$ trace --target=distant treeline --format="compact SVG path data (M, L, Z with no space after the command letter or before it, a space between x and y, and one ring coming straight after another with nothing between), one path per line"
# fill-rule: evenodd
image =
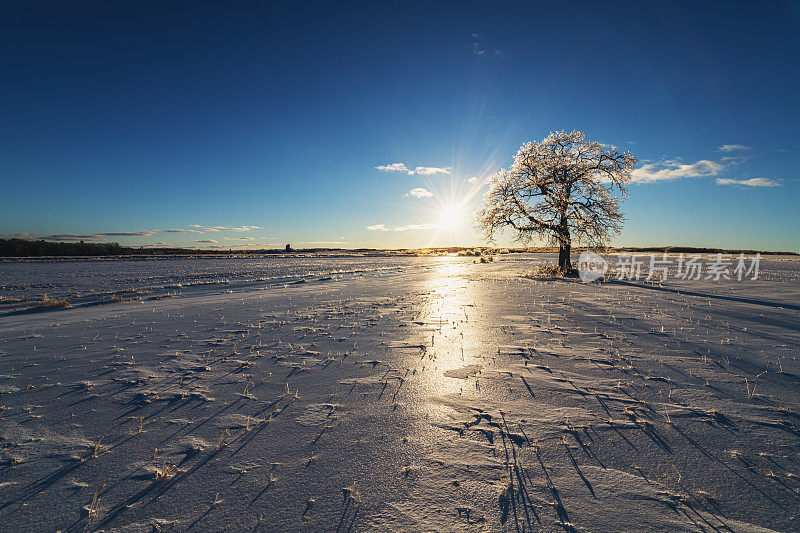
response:
M752 255L758 253L765 255L800 255L795 252L769 251L730 249L706 248L694 247L668 246L666 247L632 247L612 248L613 251L628 252L636 253L637 252L651 252L674 253L701 254L714 254L718 253L729 254L739 254Z
M576 247L571 248L573 253L579 253L586 250L600 251L610 253L620 252L625 253L673 253L696 254L714 254L718 253L729 254L739 254L752 255L758 253L765 255L800 255L797 252L730 249L678 246L653 246L651 247L616 247L598 248ZM509 248L510 253L558 253L558 247L541 247Z
M117 243L54 242L42 240L0 239L0 257L83 256L146 255L179 255L280 254L287 254L285 248L254 250L137 247L124 247ZM467 250L480 250L485 253L551 253L559 251L554 247L528 247L499 249L488 247L439 247L435 248L394 250L369 249L365 248L357 249L316 248L291 250L295 253L328 253L340 250L349 254L383 254L416 255L422 253L452 254ZM649 253L653 252L701 254L719 253L736 254L743 253L749 255L756 254L757 250L731 250L711 248L667 246L665 247L625 247L604 249L608 252ZM794 252L759 252L765 255L800 255ZM586 248L573 248L573 253L579 253Z
M55 256L105 256L128 255L209 255L250 254L287 254L286 248L253 250L182 248L150 247L125 247L117 243L55 242L42 240L13 239L0 239L0 257L32 257ZM309 253L336 251L340 249L320 248L310 248L312 249L292 250L292 252ZM379 250L365 249L348 249L347 253L358 253L379 252Z
M0 239L0 257L29 257L52 256L96 256L121 255L126 253L125 249L118 243L83 243L53 242L42 240L6 239Z

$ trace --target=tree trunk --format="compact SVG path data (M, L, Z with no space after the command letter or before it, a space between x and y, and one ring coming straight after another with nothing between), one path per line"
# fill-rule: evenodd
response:
M558 263L559 271L563 274L567 274L571 272L572 268L570 259L571 249L571 244L569 240L560 242L559 247L559 258Z
M562 213L558 231L559 255L559 264L558 262L559 271L563 274L568 274L572 272L572 267L570 259L571 251L571 238L566 213Z

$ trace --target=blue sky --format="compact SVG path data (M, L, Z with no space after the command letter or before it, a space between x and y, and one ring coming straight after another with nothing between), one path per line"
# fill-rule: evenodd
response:
M633 245L673 244L800 251L798 169L800 162L800 68L800 3L724 2L533 3L449 3L366 2L361 4L236 2L22 3L4 6L0 24L0 113L0 234L200 247L330 246L407 247L479 244L469 218L482 198L484 178L510 162L521 143L545 137L550 131L580 129L590 138L628 149L641 160L636 182L630 186L625 229L615 243Z

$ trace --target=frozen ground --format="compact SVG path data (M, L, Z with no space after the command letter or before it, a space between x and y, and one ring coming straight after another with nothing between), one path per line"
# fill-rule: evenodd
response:
M763 261L760 281L581 284L575 281L538 281L522 277L536 259L508 255L492 264L474 264L471 258L311 260L305 269L262 261L226 263L211 259L152 262L9 262L0 265L0 456L0 529L11 531L306 531L797 531L800 527L800 262ZM71 294L72 308L28 309L48 290L55 298Z

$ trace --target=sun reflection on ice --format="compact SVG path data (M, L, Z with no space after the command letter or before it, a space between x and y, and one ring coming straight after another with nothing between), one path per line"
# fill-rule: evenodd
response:
M465 334L475 302L466 274L472 269L473 264L471 260L461 257L437 257L437 263L426 283L426 297L420 319L426 335L425 342L426 349L422 359L424 369L421 378L427 391L433 396L456 394L475 388L474 380L468 379L480 370L478 358L479 354L475 354L470 341L471 336Z

